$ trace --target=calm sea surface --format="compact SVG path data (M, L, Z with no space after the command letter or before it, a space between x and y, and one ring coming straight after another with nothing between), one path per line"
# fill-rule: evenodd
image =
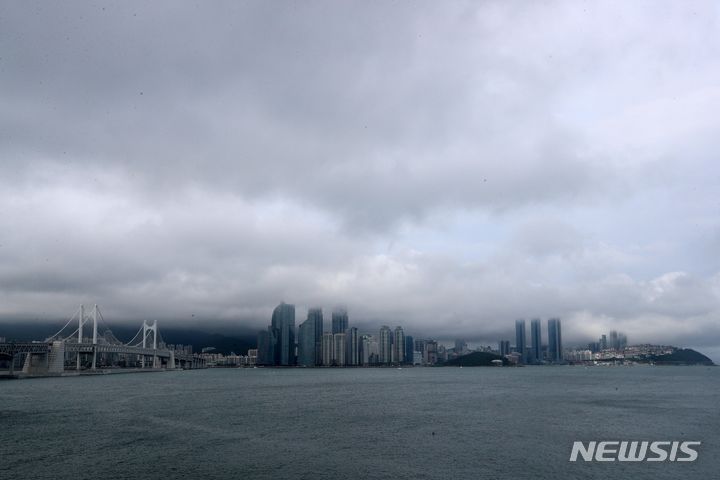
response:
M0 479L110 479L181 478L204 479L282 478L319 479L362 478L478 478L483 479L634 478L639 479L720 478L720 367L529 367L519 368L291 369L222 369L0 382ZM702 440L696 463L572 463L568 460L573 440Z

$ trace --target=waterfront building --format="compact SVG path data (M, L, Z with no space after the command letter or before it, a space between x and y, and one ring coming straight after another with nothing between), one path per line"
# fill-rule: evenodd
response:
M426 340L424 344L423 361L424 365L435 365L438 360L438 345L436 341L432 340Z
M510 352L510 341L508 340L501 340L499 343L499 351L501 356L505 356L509 354Z
M543 358L542 355L541 330L541 319L532 319L531 322L531 363L541 363Z
M363 335L360 342L361 348L361 365L374 365L378 363L379 359L379 345L376 337L369 335Z
M398 364L404 363L405 358L405 338L403 328L397 325L394 332L393 343L392 362Z
M447 350L445 346L441 344L437 344L437 361L441 363L446 362L448 359L448 354Z
M412 336L406 334L405 339L405 358L404 362L408 364L414 364L414 340Z
M455 342L455 346L454 351L456 355L460 356L466 354L468 351L468 349L466 341L462 339L456 339Z
M298 349L297 364L304 366L314 366L316 363L316 352L315 329L315 318L308 313L308 319L299 326L298 335Z
M525 362L526 348L526 338L525 319L520 319L516 321L516 341L515 348L516 352L520 355L520 361L521 363Z
M342 333L346 333L348 326L348 314L346 309L342 307L337 307L332 313L332 334Z
M257 340L257 351L258 349L257 358L257 365L274 365L274 359L271 350L270 346L271 344L270 339L270 335L268 330L263 330L258 333Z
M356 327L352 327L347 329L346 336L346 364L352 366L356 366L360 364L360 341L358 333L358 329Z
M562 362L563 360L561 325L560 319L556 318L548 319L548 350L549 360L552 362Z
M329 332L324 332L322 338L321 347L322 345L322 366L330 366L333 364L334 350L334 343L333 334Z
M344 366L346 363L346 333L337 333L333 335L333 364L337 366Z
M623 350L627 348L627 337L624 333L619 333L618 336L618 348L619 350Z
M413 359L411 363L414 365L422 365L423 363L423 356L422 352L414 351L413 352Z
M392 360L392 333L391 329L387 326L382 326L379 333L379 364L390 364Z
M271 327L274 329L277 336L276 343L277 350L275 354L276 364L286 366L295 364L295 306L283 302L273 310Z
M612 330L614 331L610 331L609 338L609 343L610 349L617 350L619 350L618 333L619 332Z
M307 318L313 320L314 324L315 359L315 365L322 365L322 338L324 330L323 327L323 314L322 309L318 307L314 307L309 309Z

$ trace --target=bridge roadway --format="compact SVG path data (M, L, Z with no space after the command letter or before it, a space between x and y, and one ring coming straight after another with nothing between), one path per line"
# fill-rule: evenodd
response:
M130 355L140 355L150 357L155 357L175 363L204 366L204 360L193 354L189 354L163 349L144 348L139 346L129 346L120 344L94 343L82 343L64 342L63 353L112 353ZM45 356L51 354L53 342L6 342L0 344L0 357L12 358L19 354L41 355Z
M19 353L46 354L50 352L51 347L51 343L39 342L9 342L5 343L0 343L0 355L12 357Z
M132 354L151 356L156 356L162 358L169 358L174 352L175 360L185 360L189 361L194 358L193 354L187 354L175 352L165 349L157 349L120 345L109 344L75 343L65 342L65 351L72 353L91 353L95 350L99 353L109 353ZM0 343L0 353L9 356L13 356L20 353L42 354L51 352L52 342L8 342L6 343Z

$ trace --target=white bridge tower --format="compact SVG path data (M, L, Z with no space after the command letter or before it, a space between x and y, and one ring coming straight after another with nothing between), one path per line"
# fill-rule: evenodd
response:
M92 370L96 370L97 356L97 335L98 329L97 325L98 315L98 309L97 304L94 304L92 319L93 325L93 334L92 341L93 347L92 366ZM85 316L84 305L81 304L79 309L78 326L78 344L83 343L83 325L90 319ZM81 355L78 351L77 360L77 371L79 372L81 368Z
M157 351L157 337L158 333L157 324L157 320L155 320L151 326L145 321L143 321L143 333L142 348L144 349L148 347L146 343L147 339L148 332L153 332L153 340L152 349ZM158 357L155 355L153 355L153 368L158 368ZM142 363L143 369L145 365L145 359L143 354Z

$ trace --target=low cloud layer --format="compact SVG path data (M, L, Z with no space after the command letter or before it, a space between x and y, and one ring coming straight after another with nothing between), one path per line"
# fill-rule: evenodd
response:
M402 324L409 333L490 341L511 337L514 318L559 316L568 342L586 342L613 328L627 332L631 342L660 342L720 349L720 220L717 113L720 108L719 11L711 2L613 4L461 2L302 3L74 2L58 5L24 2L0 6L0 285L0 319L59 319L72 313L78 303L100 303L109 321L222 322L258 327L268 322L271 308L281 300L296 303L300 317L308 306L347 304L352 319L365 325Z

